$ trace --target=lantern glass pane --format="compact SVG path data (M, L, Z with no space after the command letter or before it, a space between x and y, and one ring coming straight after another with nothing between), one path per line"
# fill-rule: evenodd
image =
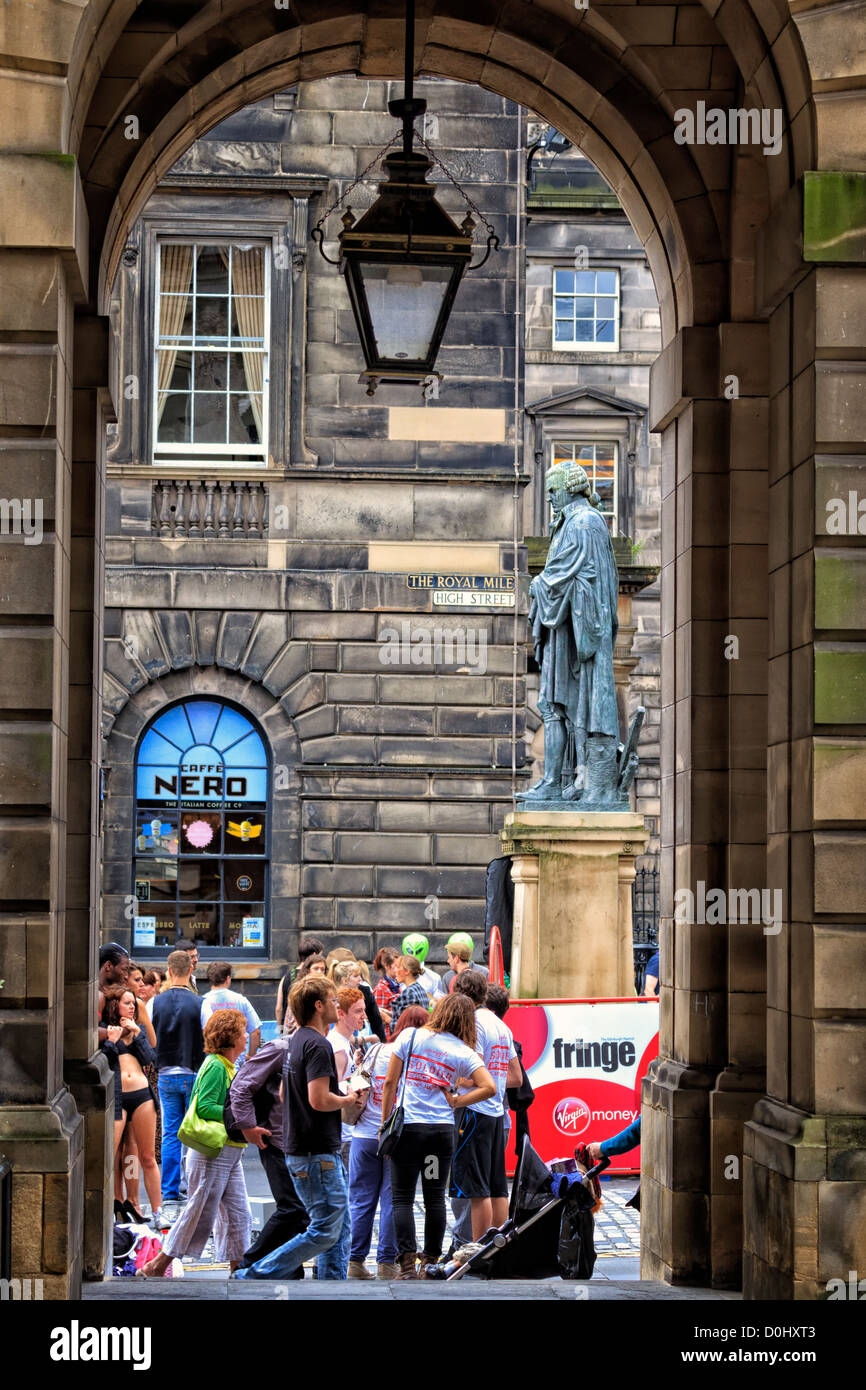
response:
M398 361L424 361L430 353L438 320L453 272L453 267L437 265L386 265L361 262L359 269L362 278L379 359Z

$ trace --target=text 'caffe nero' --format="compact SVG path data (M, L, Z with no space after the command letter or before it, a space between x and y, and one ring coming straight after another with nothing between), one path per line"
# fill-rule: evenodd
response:
M267 900L268 792L268 760L264 742L248 717L225 702L196 699L176 704L155 719L142 738L137 759L134 878L135 900L134 945L138 952L170 950L177 939L187 937L221 949L264 950Z

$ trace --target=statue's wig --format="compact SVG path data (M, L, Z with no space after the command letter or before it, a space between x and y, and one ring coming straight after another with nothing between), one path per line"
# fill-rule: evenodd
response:
M565 478L566 472L566 467L562 464L557 463L548 470L545 475L545 490L549 490L552 485L557 487L561 486Z
M570 494L585 495L593 507L600 508L600 497L591 487L587 474L580 464L574 462L564 469L564 485L566 492Z

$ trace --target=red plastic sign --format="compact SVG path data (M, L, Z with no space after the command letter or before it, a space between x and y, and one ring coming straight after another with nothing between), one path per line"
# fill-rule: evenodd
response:
M608 1139L628 1127L640 1113L641 1080L658 1051L658 999L631 999L513 1002L505 1019L523 1050L523 1061L536 1097L527 1115L533 1147L546 1162L572 1156L575 1145ZM612 1159L609 1171L623 1173L639 1172L640 1146ZM508 1141L508 1171L514 1171L514 1142Z

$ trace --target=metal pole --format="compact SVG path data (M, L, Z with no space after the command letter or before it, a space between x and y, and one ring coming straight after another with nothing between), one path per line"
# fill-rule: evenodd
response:
M404 101L411 102L414 97L414 60L415 38L415 0L407 0L406 14L404 75ZM403 156L408 159L412 154L414 117L408 109L404 112L403 123Z

